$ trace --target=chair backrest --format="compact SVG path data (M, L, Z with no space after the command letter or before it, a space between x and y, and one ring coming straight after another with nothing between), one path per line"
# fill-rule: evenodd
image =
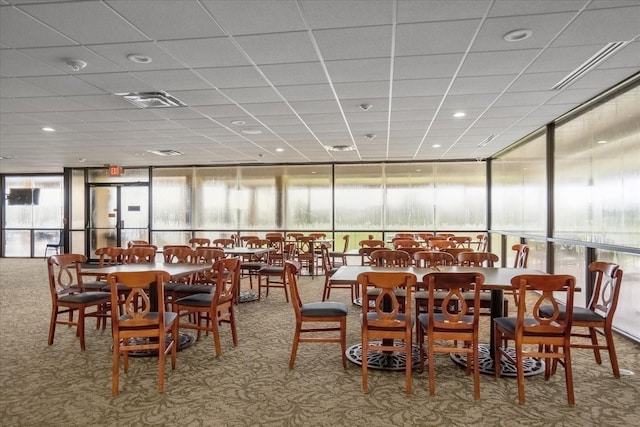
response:
M303 255L313 255L314 251L314 243L316 239L311 236L298 236L296 239L296 250L298 256Z
M304 233L298 232L289 232L291 233L287 233L286 238L292 240L297 240L297 238L304 236Z
M512 246L512 250L516 251L516 254L514 262L514 268L527 268L527 265L529 253L529 246L525 244L516 244Z
M481 252L486 252L488 248L488 234L485 233L477 235L477 244L476 251Z
M317 232L315 233L309 233L309 236L312 237L317 240L318 239L325 239L327 235L326 234L326 233L321 232Z
M301 266L299 262L292 260L286 260L285 263L285 273L286 283L288 284L291 296L291 300L292 304L295 314L297 320L301 320L301 313L302 303L298 288L297 277Z
M112 307L121 307L122 313L117 310L111 310L112 327L116 330L130 328L140 328L140 337L158 336L160 330L164 330L164 283L169 281L171 277L167 272L157 270L155 271L143 271L112 273L107 275L107 282L111 291L111 301ZM126 298L120 299L123 293L126 293ZM151 316L150 313L159 313ZM151 299L155 294L155 300Z
M361 248L366 247L380 248L384 248L385 246L385 242L381 240L371 239L364 239L366 240L362 240L358 243Z
M372 265L376 266L399 267L406 267L412 264L412 260L410 255L407 252L400 250L379 249L374 251L369 255Z
M549 339L555 336L569 339L571 329L575 283L575 277L570 275L520 275L512 278L511 283L513 287L518 289L519 295L524 296L527 291L536 291L529 294L537 296L533 304L527 304L525 297L518 298L518 309L516 323L516 335L529 337L536 336L543 336ZM561 293L566 294L564 312L562 315L560 304L556 298ZM539 309L542 305L551 307L551 311L546 311L543 317ZM531 311L526 311L528 306ZM526 320L533 318L533 321Z
M151 263L155 262L156 252L155 246L133 246L126 249L124 253L123 263L131 264L144 263Z
M240 258L235 257L220 259L214 262L213 268L215 280L215 286L214 297L211 304L218 305L235 300L236 295L236 290L239 285L240 275Z
M412 310L412 295L416 280L415 274L409 273L388 271L390 272L368 272L360 273L357 277L358 284L361 288L361 295L371 299L375 302L371 304L365 300L362 305L363 309L362 322L362 328L412 328L411 316ZM405 289L406 295L401 302L398 298L395 291L399 289ZM374 288L380 292L369 293L368 288ZM400 313L407 313L407 316L397 317ZM369 311L375 314L369 316Z
M190 246L182 245L176 245L172 246L167 246L163 247L163 258L164 262L169 263L191 263L193 259L194 254L194 250Z
M98 258L98 263L99 267L104 267L114 265L122 264L124 255L126 250L120 247L104 247L96 249L95 253Z
M444 239L438 239L434 240L429 240L428 243L428 247L432 249L435 249L440 250L446 248L452 248L456 246L455 242Z
M456 264L455 258L450 254L446 252L440 251L423 251L414 252L413 257L416 267L422 267L447 266Z
M127 247L129 247L141 245L149 245L149 242L145 240L132 240L127 243Z
M211 242L211 240L207 238L192 238L189 240L189 244L194 248L204 246L210 246Z
M456 247L463 248L470 248L472 237L468 236L455 236L449 239L449 240L453 241L456 245Z
M348 251L350 236L347 234L343 236L344 245L343 249L343 253L345 253Z
M52 255L47 259L49 283L52 301L56 300L60 297L70 294L82 291L82 284L81 265L87 261L87 257L81 254L75 254L70 253L66 254L58 254Z
M457 255L458 264L462 266L492 267L499 261L499 257L495 254L488 252L462 252Z
M429 320L428 325L430 329L457 329L479 323L480 310L471 310L471 307L479 307L480 301L480 291L484 282L484 274L469 272L434 272L423 275L422 287L427 288L429 296L428 305ZM473 304L469 304L469 298L462 293L473 292ZM472 321L467 317L472 313Z
M370 256L373 252L378 251L391 251L391 249L383 247L362 247L358 250L360 257L361 255L361 265L371 265L371 260Z
M446 239L449 240L454 237L455 237L455 234L453 233L438 233L437 232L436 237L441 237Z
M471 248L463 248L458 247L454 248L444 248L440 249L441 252L445 252L450 254L452 255L454 259L454 263L457 265L458 261L457 257L459 253L464 252L473 252L475 251Z
M284 238L284 235L280 232L267 232L265 235L265 236L268 240L270 237L275 237Z
M595 274L593 291L591 299L587 307L591 310L599 314L604 317L606 322L611 322L616 309L622 280L623 272L617 264L597 261L589 264L589 271Z
M404 248L408 248L421 247L421 244L417 241L413 239L407 238L394 238L393 241L393 245L395 249Z
M260 239L260 237L256 235L244 235L246 236L241 236L239 237L240 245L243 246L247 246L247 243L253 240Z
M415 237L416 236L418 238L426 241L429 237L433 237L433 233L416 233Z
M331 262L331 258L329 254L329 246L324 243L320 245L320 250L322 267L324 271L326 277L329 278L332 274L333 266Z
M213 264L216 260L224 258L226 256L223 249L214 247L199 246L201 247L197 247L193 250L192 263L200 263Z
M414 234L412 233L396 233L394 237L394 238L407 239L414 239Z
M235 239L231 238L217 238L219 239L214 239L212 242L213 245L217 247L228 248L233 248L235 245Z

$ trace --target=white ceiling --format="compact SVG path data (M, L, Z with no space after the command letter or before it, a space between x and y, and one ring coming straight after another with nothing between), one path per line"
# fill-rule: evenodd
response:
M241 164L475 159L488 157L640 70L640 0L527 0L376 0L175 0L106 0L102 1L0 0L0 167L1 173L62 172L62 167ZM573 84L560 91L550 89L609 42L631 42ZM139 109L114 93L163 90L187 104L179 108ZM532 36L520 42L505 42L503 35L515 29L532 29ZM81 59L89 65L76 73L66 65L66 59ZM141 65L127 60L129 53L150 56L153 62ZM160 157L147 150L178 150L184 156ZM330 152L324 148L331 145L354 146L353 152ZM494 139L483 148L478 145L492 135ZM260 130L260 135L244 134L242 130ZM467 114L462 118L452 117L458 110ZM372 104L367 112L358 107L362 104ZM54 127L55 132L42 132L44 126Z

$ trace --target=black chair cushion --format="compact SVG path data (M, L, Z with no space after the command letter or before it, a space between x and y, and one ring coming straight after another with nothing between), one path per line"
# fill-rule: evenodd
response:
M58 302L81 303L86 304L106 299L110 300L110 292L81 292L83 293L71 294L62 296L58 298Z
M423 325L422 326L426 328L428 325L429 318L428 314L420 314L418 317L419 322ZM466 316L462 316L461 320L462 322L471 324L473 321L473 316L469 315L464 315ZM443 322L445 321L445 317L443 314L435 313L434 315L434 319L438 322Z
M501 328L511 333L515 333L516 328L517 318L513 317L500 317L494 319L494 322L498 324ZM524 321L525 325L535 325L539 322L532 318L525 318Z
M191 295L181 298L177 299L173 304L201 307L205 307L210 306L213 298L213 294L209 293L199 293Z
M593 311L587 308L578 307L574 307L572 317L574 321L593 322L600 322L604 321L604 317ZM541 306L539 310L540 314L546 317L550 317L554 311L552 306ZM566 306L560 305L559 308L559 318L564 320Z
M201 284L178 284L180 285L174 288L174 292L181 294L192 294L205 293L212 294L215 290L215 286L211 285Z
M347 306L344 303L331 301L325 301L323 302L312 302L303 304L301 308L301 315L311 317L318 316L346 316L348 312Z

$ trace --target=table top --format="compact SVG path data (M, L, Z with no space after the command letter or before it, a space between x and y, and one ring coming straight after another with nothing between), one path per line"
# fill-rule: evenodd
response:
M437 268L418 268L413 266L407 267L383 267L352 265L342 266L332 275L330 280L334 283L356 283L358 274L364 272L379 271L383 272L387 271L404 272L412 273L417 277L418 283L422 283L422 279L425 274L438 271L445 272L477 272L485 275L484 289L502 289L511 288L511 279L516 276L526 274L545 275L546 273L539 270L527 268L507 268L493 267L489 268L485 267L440 266Z
M200 271L211 269L211 264L170 263L159 263L154 263L124 264L87 269L82 271L82 275L87 275L100 276L112 273L127 272L152 271L156 270L165 271L170 274L172 278L175 278L199 272Z

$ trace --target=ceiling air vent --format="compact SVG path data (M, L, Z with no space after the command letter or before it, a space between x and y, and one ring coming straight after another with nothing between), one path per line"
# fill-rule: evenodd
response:
M183 153L175 150L166 149L168 150L148 150L148 152L159 156L179 156L183 155Z
M183 102L163 91L157 92L142 92L120 93L116 93L116 95L121 96L129 102L141 108L159 108L176 107L187 106Z

